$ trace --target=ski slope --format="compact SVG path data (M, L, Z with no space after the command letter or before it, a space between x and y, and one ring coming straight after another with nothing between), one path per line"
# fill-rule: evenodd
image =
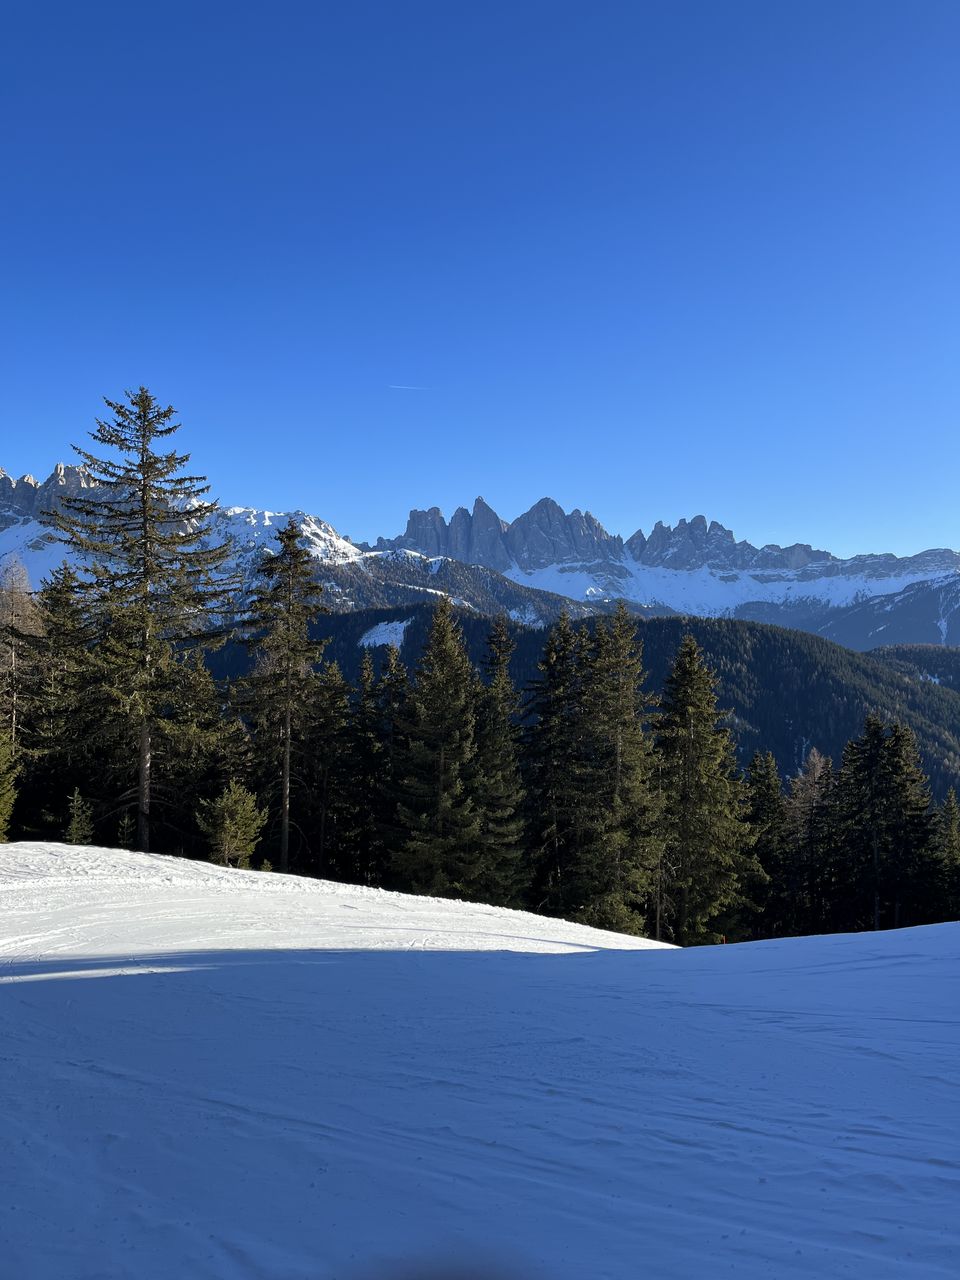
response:
M0 848L0 1274L22 1280L465 1280L541 1280L841 1277L955 1277L960 1253L960 926L949 925L874 935L840 936L681 951L521 913L99 849L16 843Z

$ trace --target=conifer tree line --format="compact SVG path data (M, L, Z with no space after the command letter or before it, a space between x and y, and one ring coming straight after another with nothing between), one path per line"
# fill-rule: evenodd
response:
M189 456L164 447L176 418L143 387L112 403L92 434L99 451L79 451L97 485L52 514L67 557L34 594L16 571L0 586L0 836L109 844L522 908L684 944L926 923L960 915L960 809L954 792L936 809L910 731L872 716L835 766L814 749L785 788L772 754L758 754L742 774L712 673L692 636L683 637L661 699L647 693L637 625L624 608L587 630L562 616L547 635L535 681L519 691L510 679L511 635L505 619L492 621L482 669L471 664L453 606L441 598L421 660L408 672L395 648L365 654L353 687L310 634L323 594L295 523L283 528L245 591L225 573L230 548L213 540L207 481L186 471ZM204 655L235 630L250 652L250 671L239 679L214 681Z

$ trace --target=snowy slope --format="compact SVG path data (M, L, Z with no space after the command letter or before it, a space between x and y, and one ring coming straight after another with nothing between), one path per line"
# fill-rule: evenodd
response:
M678 952L529 915L253 873L226 872L165 858L38 844L0 847L0 1270L32 1280L115 1277L340 1280L473 1276L561 1280L595 1277L945 1277L957 1274L959 1168L957 926Z
M361 647L372 648L391 645L400 648L403 642L406 631L413 619L404 619L395 621L380 623L369 629L362 635L358 643Z
M877 598L891 597L917 584L958 582L957 572L889 568L871 575L851 567L842 573L719 570L703 565L688 570L632 563L626 556L614 580L606 573L578 566L555 565L527 571L512 567L504 575L521 585L585 600L622 599L679 613L708 617L735 616L748 604L786 608L815 605L832 611Z

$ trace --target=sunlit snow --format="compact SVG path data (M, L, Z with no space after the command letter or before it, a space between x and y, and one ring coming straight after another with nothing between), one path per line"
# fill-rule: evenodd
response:
M400 648L407 628L413 619L406 619L377 624L364 633L358 642L361 647L372 648L391 645Z
M678 951L521 913L105 850L22 844L0 847L0 1271L33 1280L104 1277L305 1280L392 1280L417 1276L526 1280L864 1277L875 1280L953 1276L960 1245L960 1096L958 1090L957 926Z

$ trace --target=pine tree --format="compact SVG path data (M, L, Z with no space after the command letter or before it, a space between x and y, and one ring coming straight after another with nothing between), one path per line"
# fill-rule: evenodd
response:
M478 692L476 728L476 753L473 767L479 815L480 865L471 890L479 900L496 905L518 906L521 902L530 876L525 861L524 795L519 768L518 696L510 676L509 665L514 646L506 620L502 616L496 619L488 636L485 666L487 685Z
M21 744L24 761L24 808L33 834L60 834L67 819L66 804L57 812L49 812L50 797L72 794L73 788L100 801L126 787L132 779L130 766L131 746L125 725L119 724L103 701L95 630L84 606L78 575L65 564L51 573L35 597L34 627L25 635L22 654Z
M197 815L198 826L208 838L212 860L225 866L247 867L259 841L259 837L267 818L267 810L258 808L255 795L232 779L227 787L213 800L201 800Z
M435 609L428 641L411 687L402 722L402 753L395 763L398 794L397 821L401 842L393 859L393 873L400 888L416 893L462 897L471 897L480 868L479 836L480 826L473 780L475 715L477 695L475 674L465 651L462 633L448 598L443 597Z
M291 799L295 789L294 762L302 763L302 752L308 733L317 671L324 645L311 639L310 625L321 608L322 589L316 578L313 560L302 543L300 530L292 518L277 534L279 549L274 555L265 554L258 568L258 583L249 610L247 643L256 653L256 664L245 685L250 711L259 728L258 743L264 762L272 768L274 785L278 787L277 810L280 818L279 871L288 872L290 859Z
M354 798L354 846L356 850L356 877L359 882L380 887L390 880L393 862L403 845L407 833L397 821L397 809L402 795L396 767L406 756L402 726L410 690L408 675L396 647L391 645L385 650L379 675L375 675L372 658L368 651L364 654L353 719L353 777L351 791Z
M926 922L935 910L936 855L929 792L912 732L897 724L886 726L876 715L867 716L862 736L846 746L837 786L837 853L835 899L839 914L834 927L854 929L892 927Z
M206 498L210 485L184 471L190 455L161 450L161 442L179 430L173 407L163 407L144 386L121 402L106 400L112 419L98 419L91 439L111 452L106 458L76 447L93 486L83 493L63 499L61 511L49 513L64 543L87 562L80 582L90 614L98 620L100 676L116 716L131 725L136 743L137 775L137 845L149 850L155 737L177 679L181 645L208 629L210 611L222 605L230 585L218 576L231 548L210 543L210 522L218 507Z
M351 846L354 833L354 780L353 739L351 733L351 690L337 663L330 663L323 667L313 685L309 732L305 754L306 801L305 806L309 836L309 869L315 876L352 881L356 878L355 851Z
M25 568L18 560L5 564L0 575L0 731L7 732L13 751L18 750L20 743L24 683L29 680L29 666L25 661L25 649L28 653L30 641L37 629L36 608Z
M781 781L775 758L771 752L756 752L752 758L746 775L747 807L746 817L754 838L753 853L763 873L763 879L747 888L752 899L763 913L759 920L752 920L752 936L770 936L773 923L769 909L775 901L776 884L783 871L786 807Z
M127 809L121 813L118 825L117 842L117 847L121 849L130 849L133 843L135 834L135 824L131 813Z
M784 807L784 820L778 869L771 872L765 923L765 936L793 936L822 932L830 927L830 903L834 896L834 854L836 846L836 816L835 777L831 760L813 747L807 755L801 771L791 779Z
M202 650L195 649L183 657L176 689L171 700L169 718L159 726L165 761L164 778L165 804L162 811L168 841L177 840L191 856L204 856L208 844L198 829L195 837L196 815L201 801L220 794L232 780L249 779L252 773L250 735L231 702L229 688L218 684L209 670Z
M68 843L75 845L91 845L94 837L94 828L91 804L83 799L79 789L74 789L70 796L68 808L69 820L66 832L66 839Z
M643 931L662 850L660 831L660 798L652 736L646 731L654 700L642 691L645 675L635 622L621 604L610 623L599 620L592 641L584 634L580 649L582 700L581 733L582 749L577 792L582 818L578 825L579 835L571 869L572 892L578 902L577 917L595 926L631 932Z
M673 940L682 945L717 939L723 914L742 905L744 881L757 873L757 863L749 853L750 834L745 822L742 786L737 775L733 744L717 706L714 677L693 637L687 634L682 641L664 692L662 711L657 728L657 745L661 760L666 850L664 907Z
M936 816L934 835L934 848L939 864L939 877L941 893L941 908L938 914L939 919L950 921L960 919L960 808L955 790L951 787Z
M17 795L16 787L17 771L13 745L8 731L4 728L0 728L0 843L5 843L8 839L11 819Z
M382 815L379 811L380 766L383 749L374 662L369 648L365 648L361 657L357 688L352 706L349 726L352 781L351 791L355 802L351 841L353 856L351 879L361 884L376 884L380 882L377 866L382 860L379 856L382 840Z
M579 802L582 750L582 704L578 638L565 611L549 631L538 667L540 676L532 685L526 708L526 729L523 754L529 818L528 827L536 864L531 898L535 909L561 916L578 908L572 876L581 819Z

